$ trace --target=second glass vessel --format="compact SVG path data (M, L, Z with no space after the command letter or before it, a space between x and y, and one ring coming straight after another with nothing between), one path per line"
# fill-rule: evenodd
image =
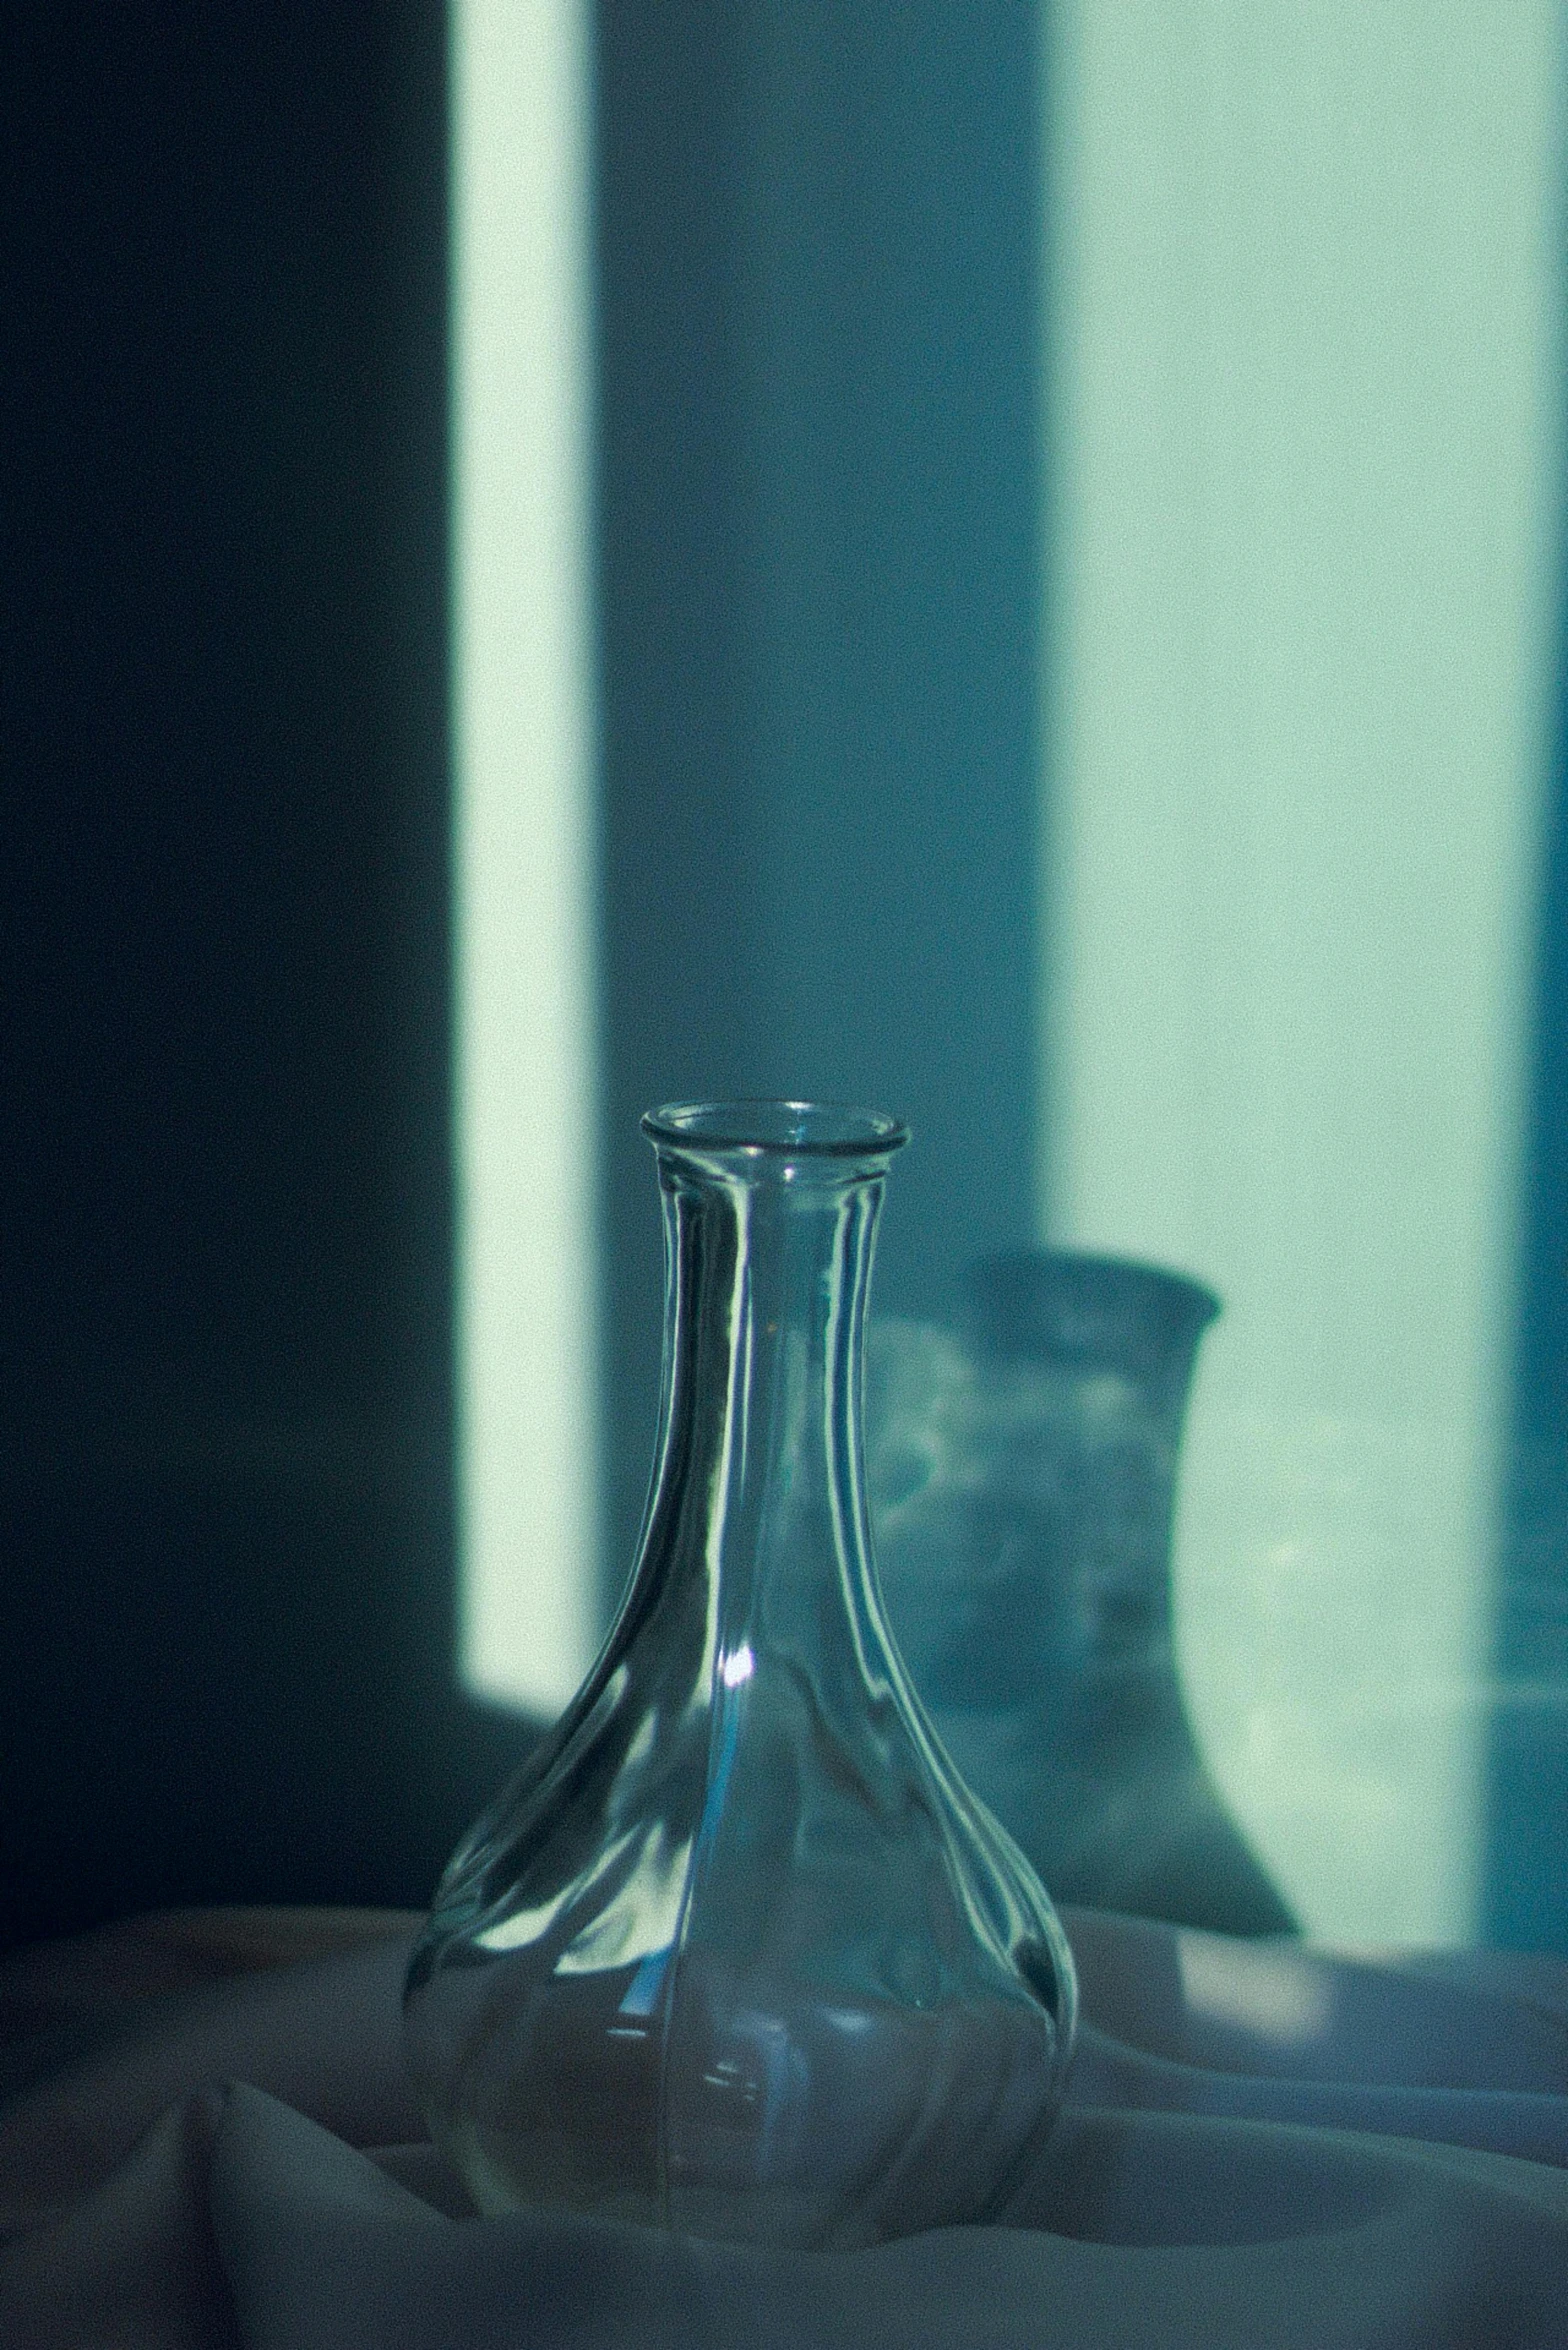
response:
M884 1176L904 1129L873 1113L773 1102L665 1108L643 1122L657 1152L666 1226L666 1335L659 1445L637 1568L604 1650L567 1714L455 1854L410 1967L406 2005L409 2054L432 2127L485 2211L546 2202L696 2233L788 2245L846 2248L995 2213L1052 2124L1073 2039L1072 1959L1051 1903L1016 1847L964 1787L926 1723L892 1646L871 1561L860 1431L866 1293Z

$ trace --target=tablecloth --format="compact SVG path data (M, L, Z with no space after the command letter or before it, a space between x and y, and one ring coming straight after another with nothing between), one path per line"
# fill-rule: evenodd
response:
M20 2350L359 2350L604 2350L630 2344L698 2350L907 2350L910 2344L1132 2350L1390 2350L1568 2344L1568 1964L1485 1954L1332 1956L1288 1943L1248 1943L1082 1910L1065 1914L1081 1971L1084 2023L1065 2110L1047 2149L996 2226L941 2230L853 2255L771 2254L538 2212L481 2220L428 2142L401 2071L397 1997L413 1919L402 1913L226 1911L146 1919L0 1963L0 2344Z

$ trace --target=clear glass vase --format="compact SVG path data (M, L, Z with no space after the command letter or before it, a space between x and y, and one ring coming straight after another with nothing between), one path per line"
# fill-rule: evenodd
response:
M657 1152L666 1230L666 1324L660 1438L637 1567L604 1651L561 1722L457 1850L410 1965L406 2045L432 2128L485 2211L546 2202L701 2235L841 2249L993 2213L1052 2123L1071 2046L1076 2002L1071 1959L1054 1910L1027 1861L961 1783L925 1721L891 1642L871 1560L861 1430L864 1315L877 1215L899 1125L867 1113L783 1102L661 1109L643 1122Z
M1196 1350L1220 1302L1205 1286L1161 1266L1066 1250L1021 1250L986 1258L968 1269L968 1330L899 1323L874 1330L870 1485L889 1612L915 1682L956 1764L1063 1899L1236 1934L1293 1932L1295 1920L1228 1811L1200 1755L1183 1699L1172 1635L1171 1542L1179 1447Z

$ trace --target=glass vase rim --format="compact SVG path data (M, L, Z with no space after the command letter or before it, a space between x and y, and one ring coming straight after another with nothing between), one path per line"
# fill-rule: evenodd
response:
M858 1160L889 1155L909 1141L909 1126L896 1116L850 1104L775 1097L666 1103L648 1111L641 1120L642 1130L656 1148L707 1154L738 1154L757 1161Z

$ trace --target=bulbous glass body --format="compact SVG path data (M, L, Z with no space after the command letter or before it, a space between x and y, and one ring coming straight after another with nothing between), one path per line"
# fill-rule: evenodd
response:
M885 1169L904 1132L887 1118L805 1105L758 1103L661 1110L643 1122L657 1150L666 1228L666 1333L659 1444L638 1563L607 1645L566 1715L456 1852L410 1966L406 2045L432 2128L485 2211L547 2202L694 2233L794 2246L848 2247L992 2214L1051 2125L1071 2045L1076 2002L1071 1959L1054 1910L1027 1861L959 1781L914 1698L889 1636L871 1562L860 1423L865 1302Z

